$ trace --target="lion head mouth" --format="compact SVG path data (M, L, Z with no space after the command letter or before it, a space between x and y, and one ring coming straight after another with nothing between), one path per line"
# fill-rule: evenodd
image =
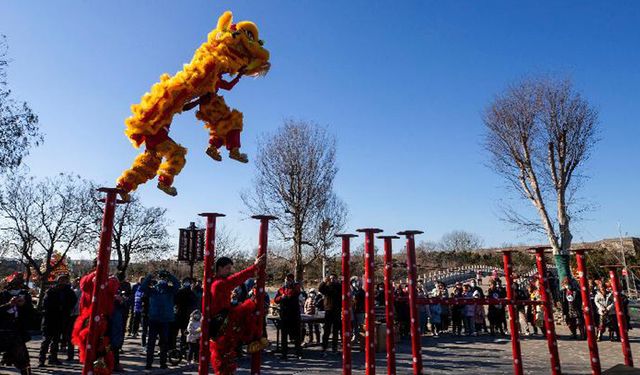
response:
M253 76L262 76L266 75L270 68L269 58L270 54L268 50L263 47L264 43L259 37L259 31L257 27L253 22L247 21L238 22L237 24L232 23L232 16L231 12L225 12L218 21L218 25L215 31L216 39L225 45L230 53L238 63L242 60L242 68L234 64L230 67L232 71L228 72L232 74L237 73L240 69L244 75Z

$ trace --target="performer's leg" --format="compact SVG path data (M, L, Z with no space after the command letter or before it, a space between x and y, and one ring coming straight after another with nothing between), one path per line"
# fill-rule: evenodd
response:
M117 181L117 187L121 189L125 192L125 195L135 190L140 185L153 178L156 174L161 162L161 157L152 151L147 150L136 157L131 168L123 172Z
M227 133L226 140L226 146L229 151L229 157L240 162L244 163L248 163L248 158L246 154L240 152L241 143L240 142L240 137L241 129L232 129ZM240 118L238 121L242 122L242 114L234 110L232 115L236 115Z
M158 182L158 188L168 194L173 196L177 195L177 190L172 186L174 177L180 173L186 162L185 156L187 152L185 148L176 143L173 140L169 139L156 146L156 152L163 157L165 160L160 166L157 173L159 175Z
M256 305L254 301L250 299L247 299L241 304L230 310L230 315L229 320L233 322L239 322L241 330L238 337L242 343L248 343L261 337L262 333L259 326L260 321L256 317Z
M236 363L235 363L237 355L235 348L238 343L235 336L232 334L226 334L226 332L221 332L221 335L215 340L210 340L211 365L216 375L235 375Z
M217 161L221 161L222 159L218 150L224 143L224 134L221 134L221 130L225 131L228 126L227 123L222 124L222 120L230 115L230 109L226 104L221 96L217 95L211 95L207 100L201 102L196 117L205 122L205 126L209 131L209 146L206 151L207 155Z

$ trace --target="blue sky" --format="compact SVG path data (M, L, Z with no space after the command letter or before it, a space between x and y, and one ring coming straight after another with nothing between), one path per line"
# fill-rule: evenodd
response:
M591 177L581 194L598 208L574 228L576 241L615 237L619 221L623 232L640 236L638 156L640 84L640 3L632 1L609 2L527 1L440 2L430 1L123 1L1 1L0 32L7 35L12 59L8 79L16 97L28 101L40 117L46 143L33 151L27 162L34 175L45 176L64 170L110 185L137 154L122 132L129 109L163 72L175 73L192 55L225 9L233 10L236 21L246 19L256 22L272 56L272 71L263 79L244 79L226 96L228 104L244 112L243 149L255 158L257 137L278 127L286 117L312 120L328 127L338 140L339 173L334 186L350 208L350 229L375 225L389 232L412 228L425 230L421 240L437 240L446 232L460 228L479 234L489 246L542 239L516 233L498 219L498 203L506 197L503 181L486 166L488 154L483 150L481 112L494 96L511 82L529 74L549 73L572 76L577 88L600 110L602 139L584 171ZM199 211L219 211L229 215L221 222L239 236L244 246L254 246L257 240L257 223L245 218L238 192L250 186L254 167L229 161L215 163L204 154L207 133L192 112L175 118L171 136L189 149L187 165L175 182L180 194L174 199L157 190L154 181L138 190L144 204L167 207L174 222L172 232L194 220Z

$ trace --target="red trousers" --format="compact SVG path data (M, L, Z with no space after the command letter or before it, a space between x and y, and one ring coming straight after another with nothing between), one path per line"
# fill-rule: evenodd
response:
M230 309L227 318L227 323L220 331L218 337L210 340L211 360L212 366L216 375L231 375L235 373L236 367L237 348L242 344L247 344L260 338L262 333L260 329L260 320L255 316L256 306L254 300L248 299L241 304Z
M240 130L230 130L225 137L213 136L210 137L210 144L217 148L221 148L224 144L228 150L232 150L232 149L241 147L240 138Z

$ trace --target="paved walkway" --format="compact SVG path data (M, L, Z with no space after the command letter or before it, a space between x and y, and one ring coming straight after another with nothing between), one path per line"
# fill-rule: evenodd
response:
M477 337L458 337L445 334L439 338L423 337L423 360L426 374L449 374L470 371L474 374L512 374L511 344L509 336L503 337L481 336ZM303 360L292 359L283 363L275 354L267 352L263 356L262 375L294 375L339 374L341 370L341 353L329 353L324 357L318 347L305 348ZM561 326L557 328L561 336L559 342L559 350L564 374L589 374L588 349L585 341L569 340L565 326ZM150 371L144 370L145 357L138 340L128 338L121 359L126 373L175 374L197 374L196 366L184 365L170 368L166 370L155 369ZM549 359L546 342L542 337L527 337L521 341L525 374L549 374ZM599 343L600 354L603 370L623 362L620 343L604 341ZM411 374L410 345L406 339L399 343L397 350L397 374ZM34 374L81 374L81 366L76 362L64 362L63 366L40 368L34 368ZM640 329L631 330L632 351L636 356L636 361L640 363ZM359 352L353 352L354 374L364 373L364 354ZM377 374L386 374L386 364L385 353L377 353ZM244 358L239 361L238 375L249 375L249 358ZM37 362L37 351L40 340L36 339L29 343L33 365ZM0 367L0 374L18 374L14 369ZM270 332L270 337L275 337L275 332Z

